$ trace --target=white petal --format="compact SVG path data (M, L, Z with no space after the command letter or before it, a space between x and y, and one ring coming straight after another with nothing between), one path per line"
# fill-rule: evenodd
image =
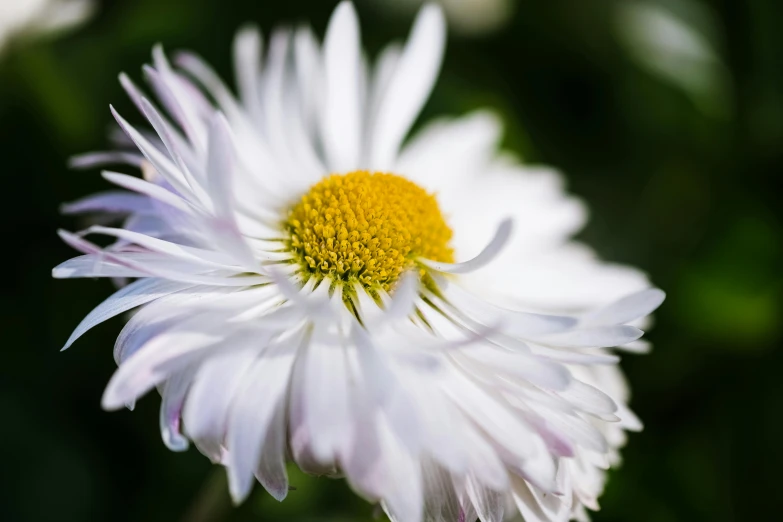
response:
M422 464L423 472L425 503L425 520L429 522L458 522L460 514L460 503L453 486L448 472L431 463L426 462Z
M230 119L234 120L242 118L242 111L236 99L215 71L203 60L198 56L189 52L179 52L175 58L175 63L195 78L215 100L219 109L227 114Z
M139 111L139 112L143 114L143 108L141 102L144 96L142 92L125 72L119 74L118 78L121 85L133 103Z
M575 446L570 439L556 429L551 428L542 417L529 412L525 414L526 420L531 424L539 435L552 456L569 458L574 457L576 450Z
M423 450L429 452L438 463L451 472L460 475L466 473L469 458L465 449L472 446L466 433L473 429L453 402L443 394L442 390L424 375L425 383L404 381L406 388L412 396L423 434ZM502 469L498 460L498 467Z
M318 108L321 100L321 94L320 85L322 85L321 76L323 72L319 47L311 27L302 27L296 31L294 38L294 46L296 75L300 105L304 122L309 135L313 136L315 129Z
M374 128L380 106L386 95L387 88L399 61L402 50L400 45L393 43L384 48L377 59L373 70L369 88L366 120L369 130ZM365 155L373 151L365 150ZM368 147L373 146L369 142ZM370 158L362 158L366 161Z
M423 259L418 259L422 263L436 271L454 274L462 274L474 271L490 263L506 245L510 237L513 227L513 220L507 219L500 223L494 236L484 249L473 259L459 263L452 264Z
M652 349L652 344L646 340L640 339L627 344L621 345L616 348L632 353L640 354L644 354L649 353Z
M190 203L169 190L160 186L136 177L119 173L105 171L101 175L109 181L117 185L150 197L156 200L167 204L178 210L187 214L192 214L194 210Z
M508 487L509 476L506 468L494 449L484 437L471 428L465 431L466 446L464 448L469 460L469 470L481 484L495 490L502 491Z
M293 75L290 70L289 58L291 43L291 31L279 30L273 34L269 53L269 63L265 72L264 91L265 135L279 163L285 166L286 170L285 178L296 188L296 192L301 192L321 178L328 170L319 157L308 131L307 115L297 92ZM306 90L315 86L303 86Z
M68 2L59 2L51 4L31 4L38 12L35 20L24 21L32 25L31 29L37 31L41 34L66 30L82 23L95 12L95 6L90 2L77 0ZM11 13L9 17L11 21L10 27L12 34L15 28L14 12L16 8L10 7ZM4 39L8 34L9 25L4 25ZM4 16L9 12L5 9ZM4 24L8 22L4 19Z
M577 319L566 316L544 315L510 310L492 305L485 299L473 295L458 285L441 278L437 278L438 286L444 294L447 302L453 306L458 315L464 314L483 325L496 325L505 333L521 338L558 332L570 329L577 324Z
M153 58L155 69L145 68L147 78L152 84L158 95L165 104L169 112L175 117L188 136L191 142L198 150L202 150L206 143L206 129L200 117L208 104L200 98L201 94L190 84L184 80L173 71L165 55L162 46L158 45L153 50Z
M148 118L153 125L160 138L165 142L169 151L172 152L176 149L178 154L183 158L189 161L191 165L195 165L195 158L190 144L187 140L173 124L165 117L160 112L149 100L145 100L143 93L138 89L128 76L123 73L119 78L121 84L128 94L142 115ZM155 71L147 66L143 67L149 76L155 77L154 86L159 83L159 74ZM165 103L170 96L167 90L163 89L160 94ZM156 121L152 121L149 114L153 114ZM165 136L161 131L165 129ZM177 159L172 153L172 157Z
M608 395L596 388L578 380L574 379L568 388L558 392L558 395L567 400L577 408L588 413L599 415L603 415L614 414L618 409L617 404Z
M144 159L143 155L136 153L113 151L108 152L96 152L83 154L72 157L68 163L69 168L78 169L85 169L103 166L113 164L126 164L138 168L140 168Z
M150 340L165 331L182 324L186 324L194 312L195 306L218 306L222 300L234 300L242 294L236 294L236 288L200 286L187 291L169 295L161 298L148 304L133 314L121 331L115 342L114 351L114 359L119 366ZM240 298L238 305L244 304Z
M305 382L306 376L306 355L297 358L292 377L292 382L290 387L289 428L289 444L293 458L301 470L310 474L331 476L337 473L334 462L321 463L314 455L311 442L316 435L310 431L307 415ZM369 432L368 427L363 433Z
M418 451L421 441L421 428L414 405L391 366L391 361L375 345L361 326L356 323L353 329L354 338L357 343L357 357L362 375L365 380L362 392L367 394L367 400L371 402L374 410L385 414L389 429L411 451Z
M93 212L124 213L137 213L150 212L151 208L151 204L150 199L144 196L123 191L111 191L95 194L71 203L65 204L61 206L61 212L65 214L75 214Z
M329 167L332 172L345 173L357 169L361 150L361 109L359 105L360 95L360 40L358 19L352 3L343 0L336 8L329 23L323 44L324 60L324 100L321 117L321 134Z
M618 407L617 416L621 419L620 423L623 428L624 429L629 431L638 432L643 430L643 424L633 411L623 404L619 404Z
M207 172L209 192L215 206L214 210L218 216L225 218L232 215L232 210L234 198L232 191L233 189L231 181L233 172L233 147L228 124L220 114L216 113L210 123L208 138Z
M512 295L517 302L542 310L568 310L577 311L594 309L608 305L624 296L650 287L647 277L637 270L629 267L601 262L591 249L576 243L569 243L546 251L530 252L513 256L507 259L500 255L496 265L490 266L487 272L498 270L497 274L504 274L514 268L514 277L495 277L481 281L503 295ZM509 251L515 246L512 241Z
M549 361L544 358L525 354L502 351L498 349L482 348L467 348L461 353L480 364L492 369L493 372L521 378L535 385L546 389L557 390L565 390L571 381L571 376L565 366Z
M467 493L478 515L481 522L503 522L504 516L505 500L502 494L482 486L474 479L467 480Z
M233 50L234 62L234 68L239 94L243 105L255 122L260 121L262 112L260 102L261 96L260 83L263 40L259 30L256 26L250 25L241 29L235 37Z
M573 442L584 448L598 453L604 455L608 450L608 445L605 437L591 422L579 416L556 413L550 412L546 412L534 405L533 408L538 410L538 413L545 417L548 424L553 430L556 430Z
M86 316L71 335L62 350L64 350L71 346L76 340L93 327L109 319L126 311L171 294L193 287L195 285L152 278L139 280L126 286L115 293L107 299Z
M57 279L76 278L113 277L117 278L138 277L147 277L148 273L144 271L106 262L102 260L97 256L91 255L83 255L68 260L53 268L52 273L52 277Z
M439 203L454 232L452 244L459 256L471 255L483 246L484 239L491 234L499 220L509 217L522 226L516 228L509 248L502 252L496 263L486 269L486 280L495 275L496 285L501 292L507 288L500 280L514 280L520 266L526 266L525 259L533 253L544 251L560 245L581 228L586 220L586 210L582 203L565 192L561 175L552 169L519 164L519 159L504 156L496 157L497 141L490 141L492 134L480 125L475 125L474 136L465 136L466 145L451 144L455 148L461 146L477 151L471 159L462 161L468 164L458 170L468 171L464 178L453 177L447 166L438 166L437 173L429 173L430 178L440 173L444 189L438 189ZM488 150L492 152L482 157L480 152ZM470 143L470 138L479 143ZM468 155L463 150L459 155Z
M179 194L191 202L197 204L198 202L184 178L172 161L153 145L140 133L123 118L111 107L112 114L125 132L133 141L146 158L155 168L158 173L179 192Z
M446 39L446 27L441 9L434 4L427 4L420 12L414 24L408 42L399 59L379 107L374 127L371 132L372 146L370 160L370 167L375 170L387 170L393 167L401 144L429 96L439 73Z
M580 329L562 333L558 333L537 337L536 340L541 343L561 347L584 348L597 348L612 347L629 343L638 339L643 335L642 331L632 326L625 325L615 326L595 327Z
M481 172L482 177L491 161L496 155L502 131L502 123L499 116L482 110L454 120L436 120L428 124L406 144L400 155L395 171L411 179L426 189L438 193L438 200L447 214L457 214L464 200L457 200L460 206L450 205L448 194L450 187L464 187L466 182ZM455 237L459 237L459 231L455 231ZM464 253L473 255L473 250ZM497 219L491 223L494 228Z
M528 345L534 354L543 356L551 360L566 364L587 365L612 365L616 364L621 360L618 356L609 354L597 353L584 353L568 349L553 348L531 343Z
M194 274L191 270L182 270L175 264L171 264L172 258L164 254L148 254L145 259L132 253L118 254L103 250L91 243L86 241L75 235L62 230L57 232L63 240L72 247L85 253L95 255L101 262L106 261L152 277L158 277L182 282L222 286L231 286L244 287L267 283L269 279L263 276L233 277ZM181 265L182 259L176 261Z
M260 460L255 475L264 488L278 501L283 501L288 494L289 486L285 459L286 443L285 403L280 403L267 431L266 437L263 443Z
M418 275L415 270L411 270L402 275L394 287L394 292L384 315L384 319L392 322L408 317L414 313L419 289L419 280Z
M295 342L283 347L273 347L263 353L246 375L231 411L228 427L227 447L229 451L228 458L229 489L235 502L241 502L251 490L254 474L261 462L262 444L275 442L268 450L278 455L266 455L265 469L270 472L272 463L278 471L283 458L282 449L274 446L280 444L272 439L265 441L269 428L277 430L282 426L282 422L273 423L275 412L282 407L298 344ZM277 483L270 491L278 499L283 492ZM275 432L274 438L280 433Z
M626 324L637 319L644 317L651 313L661 305L665 298L665 293L658 289L649 289L625 297L598 311L590 315L583 320L583 324L596 325L607 325Z
M240 385L250 366L264 345L259 345L257 349L232 350L227 353L215 353L203 362L196 374L188 394L182 416L185 434L196 444L200 451L214 462L222 461L224 454L223 449L225 436L229 432L229 412L233 406L232 401L241 399ZM215 339L212 343L218 343L223 339ZM175 337L172 342L180 342Z
M543 509L533 491L534 486L527 484L521 477L513 477L512 480L513 495L517 508L526 522L566 522L567 517L559 516L557 512Z
M445 387L445 391L467 417L472 419L495 441L505 449L523 458L529 455L532 450L532 445L527 442L536 436L529 426L525 424L518 414L494 394L492 395L465 377L454 374Z
M216 268L225 268L231 270L237 269L237 264L233 262L230 256L218 251L214 251L182 245L172 242L163 240L140 233L124 229L99 226L93 226L86 230L90 233L95 233L108 235L122 239L150 250L185 260L204 264Z
M368 421L354 424L352 436L341 462L341 467L352 488L368 498L379 499L383 497L384 489L387 479L383 465L383 450L379 439L377 421L371 409L371 405L362 397L354 393L353 400L353 406L358 418L368 418Z
M163 272L172 276L164 278L185 283L190 282L199 283L189 279L206 280L211 284L221 285L226 282L231 286L246 286L244 281L240 283L237 279L228 277L229 273L214 272L215 276L201 276L205 271L204 265L178 259L154 252L130 252L118 254L113 254L110 250L77 257L67 261L54 268L52 274L54 278L79 278L88 277L137 278L160 277Z
M462 491L461 496L461 506L458 518L458 522L474 522L479 518L472 503L468 497L466 492ZM463 490L466 488L462 487Z
M223 336L205 331L194 330L190 332L178 332L174 335L163 333L154 338L119 367L110 381L103 395L102 404L106 410L118 409L142 396L154 386L164 381L177 367L182 368L194 361L194 356L198 356L203 349L223 340Z
M422 477L420 462L404 448L390 431L382 419L378 424L386 477L386 485L382 505L393 521L400 522L421 522L423 515L424 505Z
M166 381L163 387L160 411L160 421L161 435L164 443L171 451L186 451L189 445L187 438L183 436L181 429L181 415L185 398L193 377L193 369L186 369L177 373Z
M311 442L314 455L320 461L325 463L333 460L336 451L347 441L351 415L348 406L348 373L343 346L336 344L326 344L321 338L325 335L316 331L305 353L305 419L309 431L315 435Z
M210 123L208 139L208 184L218 220L215 224L217 234L214 240L237 258L247 268L251 270L258 265L247 244L239 231L234 215L234 197L232 180L234 165L234 150L229 126L222 114L216 113Z
M147 118L160 138L169 154L175 161L180 174L198 201L204 205L208 205L210 197L205 191L199 180L191 171L186 163L185 158L187 158L193 163L193 152L185 142L179 137L179 133L169 122L165 120L154 106L145 97L141 101L143 113Z

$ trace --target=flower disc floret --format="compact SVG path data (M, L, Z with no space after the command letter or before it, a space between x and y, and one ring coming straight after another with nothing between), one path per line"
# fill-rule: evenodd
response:
M333 174L316 183L289 212L285 226L289 233L288 247L295 253L304 270L314 276L346 281L356 280L367 288L380 287L388 291L403 271L413 266L418 257L449 263L454 261L454 251L449 245L452 233L445 220L435 197L416 184L396 174L356 171L346 174Z

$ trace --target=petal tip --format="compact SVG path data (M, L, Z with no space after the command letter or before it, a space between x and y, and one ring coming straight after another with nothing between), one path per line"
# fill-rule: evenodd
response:
M105 392L101 400L101 406L104 410L109 411L115 411L120 409L125 406L125 402L118 399L114 393L111 393L107 388L107 392Z
M290 489L287 484L276 486L266 486L265 488L272 497L279 502L282 502L287 496Z

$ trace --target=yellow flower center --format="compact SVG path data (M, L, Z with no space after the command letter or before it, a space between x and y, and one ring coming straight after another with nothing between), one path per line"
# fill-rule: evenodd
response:
M368 288L380 287L388 291L403 271L413 266L418 257L444 262L454 262L453 250L449 245L452 233L443 216L435 197L411 181L394 174L357 171L346 174L332 174L314 185L290 211L284 225L289 233L288 246L296 255L305 272L318 277L327 277L341 281L358 281Z

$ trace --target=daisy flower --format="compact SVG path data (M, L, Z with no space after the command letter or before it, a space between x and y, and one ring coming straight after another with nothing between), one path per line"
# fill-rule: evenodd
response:
M126 190L103 193L66 206L68 212L101 212L122 222L120 227L97 225L77 234L61 231L61 238L83 254L53 269L55 278L106 277L132 280L87 316L67 342L66 347L99 322L138 307L117 339L113 354L119 366L101 401L108 410L128 406L156 387L162 396L160 426L165 445L179 452L190 444L227 470L231 497L242 502L257 481L280 501L288 493L287 460L309 473L344 477L358 494L380 505L396 521L500 521L521 512L528 522L584 517L593 508L626 431L640 426L629 409L613 348L644 351L639 324L664 298L637 270L600 263L588 248L568 241L586 220L583 205L563 193L561 177L551 169L526 167L497 149L501 129L497 118L487 112L433 122L405 141L437 78L446 41L441 9L430 4L421 9L405 45L389 45L372 65L361 51L359 26L353 5L344 1L336 8L321 45L309 28L275 30L264 53L260 32L250 27L239 32L234 47L238 97L196 54L179 54L171 63L158 47L144 73L161 106L157 106L124 74L119 80L149 125L139 129L112 111L126 137L117 151L77 157L77 167L119 162L141 168L143 177L104 171L104 178ZM117 240L101 248L85 238L97 233Z
M730 111L731 76L717 49L716 35L720 34L715 13L702 4L686 0L673 4L648 0L634 0L617 4L615 11L615 29L618 39L631 59L642 68L667 83L682 90L693 100L697 108L710 115L721 116Z
M29 34L40 34L63 30L81 24L92 14L94 7L92 0L0 0L0 52L12 38Z
M441 6L452 29L458 33L471 36L487 34L497 30L504 26L512 17L516 6L516 0L437 0L437 3ZM414 12L416 8L426 2L422 0L365 0L366 3L379 6L389 11L395 11L406 14Z

